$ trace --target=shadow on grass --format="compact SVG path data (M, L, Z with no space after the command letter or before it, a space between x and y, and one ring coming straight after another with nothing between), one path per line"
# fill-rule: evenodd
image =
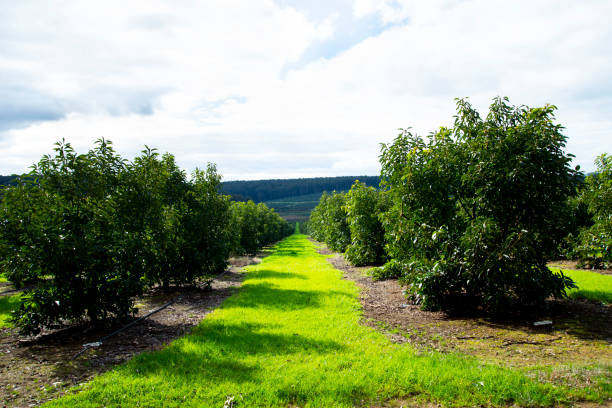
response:
M578 288L569 292L569 297L573 299L598 300L604 302L608 304L612 304L612 294L610 291L582 289Z
M283 247L275 252L274 256L285 257L298 257L303 256L304 252L299 250L299 247L295 247L296 249L292 247Z
M296 333L288 334L269 332L275 329L276 325L264 325L244 323L238 324L225 324L217 322L198 327L188 339L190 343L201 345L208 345L226 353L249 354L253 355L262 354L268 354L276 356L288 355L306 351L312 354L320 354L335 351L339 351L345 347L335 341L315 340Z
M11 326L10 317L11 311L18 308L20 303L21 294L14 294L12 295L0 296L0 328L5 327Z
M274 333L266 330L274 329L274 325L265 325L244 323L240 324L227 324L220 322L214 322L197 327L189 337L167 349L157 353L144 355L135 359L127 368L133 375L144 376L152 374L177 378L184 377L186 381L198 381L214 379L220 381L244 382L256 379L260 375L258 365L245 363L241 360L250 356L264 355L283 360L297 353L324 354L341 350L345 347L333 341L316 340L296 334L288 334Z
M306 256L311 254L311 249L302 245L293 244L290 242L285 242L278 245L273 255L275 257L297 257Z
M126 366L126 371L135 377L147 377L151 375L155 375L165 378L172 378L172 381L178 385L199 383L207 381L214 381L218 382L229 381L236 383L242 383L252 381L260 376L264 375L256 364L249 364L238 361L233 355L221 355L215 354L201 355L200 353L184 351L174 348L165 350L161 353L140 355L133 359L132 363Z
M245 280L264 279L270 279L268 278L277 279L299 279L304 280L308 279L304 275L296 273L288 272L280 272L272 270L258 270L249 273Z
M335 403L342 402L350 404L354 407L377 407L398 406L400 405L389 405L385 404L382 398L377 398L376 400L372 400L369 395L364 386L354 385L349 385L335 391L334 397ZM310 390L303 387L297 387L293 384L280 388L277 392L280 399L289 402L289 406L305 406L312 396Z
M322 299L328 292L297 290L298 289L281 289L272 284L266 283L250 283L247 290L243 291L240 296L225 304L224 308L240 307L241 308L263 308L285 310L298 310L311 307L320 307Z
M612 306L590 301L569 299L551 299L546 301L544 308L532 309L528 313L518 314L508 318L498 319L488 316L483 316L478 320L478 324L501 329L513 328L529 334L548 333L553 333L557 331L565 332L577 338L587 340L609 340L612 336ZM533 323L542 320L551 320L553 325L534 326Z

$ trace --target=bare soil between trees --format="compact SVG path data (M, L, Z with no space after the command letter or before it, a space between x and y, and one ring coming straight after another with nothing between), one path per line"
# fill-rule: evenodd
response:
M428 312L407 301L403 288L396 280L374 281L365 272L371 267L354 267L347 263L342 255L328 250L324 245L318 243L320 253L329 255L328 260L334 267L342 271L345 279L353 281L361 288L360 298L363 308L363 323L383 332L395 343L408 343L421 352L458 352L476 357L484 361L506 366L527 368L529 374L541 381L568 385L574 387L586 386L602 375L610 379L610 367L612 363L612 306L594 302L574 300L548 300L544 308L527 315L515 315L499 320L484 316L454 316L441 312ZM552 320L552 325L534 326L535 321ZM605 406L612 406L612 401L607 401Z
M229 269L212 281L209 288L204 285L186 288L177 288L173 291L152 291L136 301L139 312L136 317L141 317L174 299L174 303L103 342L100 347L91 348L75 359L74 355L83 350L84 344L98 341L124 325L104 328L81 325L54 331L46 331L35 337L27 338L20 336L15 328L0 328L0 407L25 407L36 406L60 396L73 386L83 383L142 352L160 349L175 339L185 334L238 289L244 277L241 267L258 262L269 253L261 252L257 256L231 258Z

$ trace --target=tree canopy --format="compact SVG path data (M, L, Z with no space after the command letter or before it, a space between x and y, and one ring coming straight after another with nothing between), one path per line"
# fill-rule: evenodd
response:
M441 128L424 139L404 129L392 144L383 145L381 157L382 184L391 194L392 208L384 216L389 255L405 265L405 280L413 297L427 308L433 309L474 306L497 312L511 305L539 302L550 296L560 297L573 282L559 273L553 273L546 266L545 253L563 237L562 220L567 213L567 199L575 190L580 173L570 166L572 156L564 153L566 138L561 132L562 126L554 122L555 107L551 105L535 108L511 106L506 98L496 98L492 104L488 115L484 120L466 100L458 100L454 128Z

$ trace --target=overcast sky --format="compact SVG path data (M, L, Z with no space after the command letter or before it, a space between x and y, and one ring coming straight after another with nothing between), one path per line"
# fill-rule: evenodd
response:
M484 116L493 97L508 96L511 103L532 106L557 105L557 121L566 127L567 151L576 155L575 163L590 172L595 156L612 150L612 2L608 0L495 1L489 0L410 1L406 0L324 0L114 1L0 1L0 174L20 173L53 149L53 143L65 137L80 152L86 152L100 136L112 140L118 152L131 160L146 145L175 154L179 165L189 171L208 162L216 163L225 180L378 174L379 143L391 141L404 126L424 135L443 125L452 125L456 97L468 97Z

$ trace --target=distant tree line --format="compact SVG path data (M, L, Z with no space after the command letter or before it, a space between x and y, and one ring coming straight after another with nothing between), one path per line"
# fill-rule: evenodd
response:
M398 277L406 287L406 293L414 301L429 310L476 309L497 313L517 307L537 304L549 297L563 297L567 288L575 287L571 279L547 268L547 260L564 256L577 258L590 267L610 266L612 259L612 158L604 154L597 159L597 172L585 178L579 169L570 167L572 155L563 152L567 138L561 134L562 127L554 122L554 106L535 108L510 106L506 98L497 98L490 107L490 113L483 119L466 100L458 100L454 128L441 128L424 139L404 129L392 143L383 145L380 158L382 171L381 184L378 190L356 182L348 193L324 194L311 216L306 229L315 239L326 242L331 249L344 252L347 260L355 265L384 265L370 270L375 279Z
M15 185L17 182L17 177L19 177L18 175L2 176L0 174L0 185Z
M380 180L379 176L348 176L344 177L326 177L312 178L241 181L229 181L221 183L221 191L225 194L231 195L234 200L259 202L268 201L281 198L311 194L326 191L348 191L353 183L357 179L369 186L378 186Z
M22 175L12 174L14 175L5 176L1 176L0 174L0 186L13 186L18 184L19 180L25 180L34 178L31 175L27 174L20 174Z
M21 296L21 305L13 313L13 319L24 333L37 333L42 329L85 318L92 322L111 319L124 319L135 313L134 298L150 287L193 284L224 271L230 254L254 253L259 249L293 232L288 223L263 204L230 202L230 197L219 193L220 177L212 163L205 169L196 169L189 178L177 165L172 154L159 155L154 149L147 148L131 162L116 154L110 141L100 139L88 154L77 154L69 143L57 143L54 155L46 155L34 166L30 176L19 178L14 185L2 188L3 197L0 203L0 271L18 287L35 284Z

